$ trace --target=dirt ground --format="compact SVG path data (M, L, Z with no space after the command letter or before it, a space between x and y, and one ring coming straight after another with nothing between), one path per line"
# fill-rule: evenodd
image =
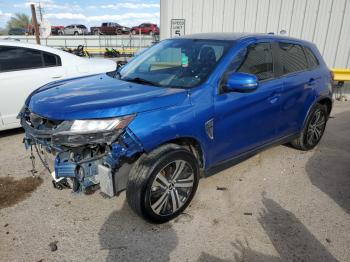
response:
M335 105L323 139L317 148L309 152L302 152L287 146L280 146L269 149L239 164L200 181L199 188L193 202L183 215L169 223L161 225L152 225L138 218L127 206L124 192L118 198L104 199L97 193L88 196L72 194L69 190L58 191L52 187L50 178L44 171L39 174L43 181L41 185L37 184L23 196L23 179L30 176L31 161L21 142L23 135L21 130L0 132L0 178L8 183L18 182L11 189L13 195L19 195L5 205L0 205L0 261L218 261L261 261L265 262L284 261L350 261L350 102L342 102Z

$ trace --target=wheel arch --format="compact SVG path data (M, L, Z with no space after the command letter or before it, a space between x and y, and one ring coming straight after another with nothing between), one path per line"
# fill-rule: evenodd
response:
M329 116L331 112L333 104L332 101L332 99L328 97L325 97L320 99L316 102L322 105L325 105L327 107L327 111L328 115Z
M192 137L181 137L173 139L172 139L162 143L162 145L170 143L175 144L182 146L186 148L192 153L194 154L194 155L197 159L199 163L200 168L204 168L205 164L205 158L203 148L198 140Z
M304 127L306 123L307 118L309 114L313 107L317 104L325 105L327 106L328 116L330 115L332 108L333 103L331 98L330 97L326 97L322 96L315 100L308 109L307 112L304 117L302 127Z

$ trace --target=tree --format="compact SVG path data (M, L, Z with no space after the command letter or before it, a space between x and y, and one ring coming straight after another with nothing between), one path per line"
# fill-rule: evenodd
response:
M4 29L6 28L1 28L0 26L0 35L7 35L8 30Z
M11 17L9 21L7 23L7 27L8 29L13 28L24 28L31 24L30 17L27 15L23 13L16 13L15 15Z

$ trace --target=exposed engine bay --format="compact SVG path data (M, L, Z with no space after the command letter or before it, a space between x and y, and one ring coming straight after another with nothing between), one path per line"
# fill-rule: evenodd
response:
M25 136L24 141L26 148L31 150L32 154L31 158L34 158L33 152L36 152L43 165L53 177L53 184L56 188L61 189L65 187L69 187L75 192L86 192L92 189L100 188L101 192L110 197L117 195L119 192L125 189L128 178L128 174L133 164L143 151L142 145L127 126L134 117L133 115L111 119L93 120L78 120L70 121L50 120L30 112L27 108L23 108L19 116L22 126L25 130Z

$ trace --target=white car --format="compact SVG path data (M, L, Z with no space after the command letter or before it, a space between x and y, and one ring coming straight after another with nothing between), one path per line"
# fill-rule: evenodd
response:
M16 117L29 94L38 88L50 82L70 78L108 72L116 71L116 63L111 60L100 58L84 58L56 49L49 47L15 41L0 40L0 130L15 128L20 126L19 122Z
M68 35L88 35L89 33L88 29L83 25L79 24L71 24L73 25L66 26L63 30L59 31L59 34Z

